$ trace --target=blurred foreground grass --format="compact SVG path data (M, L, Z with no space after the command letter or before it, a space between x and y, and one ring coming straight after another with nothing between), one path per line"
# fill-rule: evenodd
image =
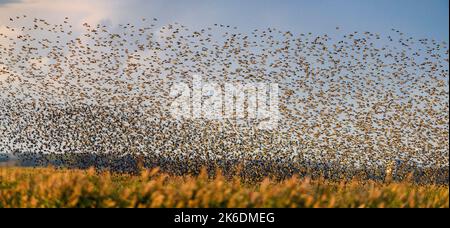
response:
M104 172L98 173L94 169L84 170L68 169L0 167L0 207L135 207L294 207L444 207L449 208L449 185L420 185L405 181L398 183L361 180L334 182L321 179L313 179L293 177L283 181L274 181L267 179L257 183L247 183L238 178L228 179L219 174L212 178L203 170L199 176L175 176L162 173L156 169L144 171L139 175L121 174Z

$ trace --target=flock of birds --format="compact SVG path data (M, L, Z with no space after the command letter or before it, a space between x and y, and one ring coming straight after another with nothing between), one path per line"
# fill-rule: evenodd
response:
M36 165L48 164L101 167L117 170L128 170L140 165L157 166L175 173L194 172L204 166L221 168L226 171L239 167L244 175L257 177L266 175L287 176L300 172L319 172L329 176L350 175L357 172L375 176L397 171L401 168L445 170L448 179L449 151L448 131L449 117L448 44L431 39L417 39L394 29L385 34L358 31L345 33L338 26L333 34L297 34L272 28L241 31L236 27L218 24L200 29L193 29L178 23L162 25L155 19L114 26L82 24L81 28L71 24L69 17L60 23L53 24L43 19L24 16L10 18L10 25L4 25L0 33L0 153L11 153ZM235 120L211 121L199 119L175 120L170 116L170 87L177 82L192 83L192 74L199 74L207 82L257 83L276 83L280 86L279 103L281 118L277 129L269 131L255 129L255 120L239 122Z

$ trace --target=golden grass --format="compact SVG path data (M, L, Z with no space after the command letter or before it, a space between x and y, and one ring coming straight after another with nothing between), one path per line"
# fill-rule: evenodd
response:
M407 182L397 183L384 183L372 181L360 181L356 180L338 183L324 180L314 180L294 177L281 182L277 182L266 179L262 182L250 184L244 182L238 178L228 180L220 174L210 179L204 170L199 176L171 176L155 170L143 171L140 175L112 174L107 172L97 173L94 169L84 170L41 168L5 168L0 168L0 207L43 207L47 208L60 207L190 207L238 207L242 208L253 207L444 207L449 208L449 186L419 185Z

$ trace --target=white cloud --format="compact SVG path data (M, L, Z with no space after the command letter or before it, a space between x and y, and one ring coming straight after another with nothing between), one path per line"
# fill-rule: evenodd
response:
M102 1L80 0L64 1L66 0L23 0L25 1L7 4L0 8L0 24L9 24L9 17L13 17L17 16L26 15L29 17L43 18L50 21L54 20L57 21L62 21L67 16L70 18L74 25L80 25L86 22L90 24L95 24L107 19L112 19L112 16L117 9L121 9L118 6L119 1Z

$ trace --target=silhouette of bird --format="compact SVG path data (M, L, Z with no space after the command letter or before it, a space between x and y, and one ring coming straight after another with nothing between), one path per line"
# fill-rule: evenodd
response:
M177 174L198 172L204 166L213 171L216 166L234 173L242 166L241 174L252 179L273 175L283 178L308 170L308 176L353 177L362 173L367 177L382 178L387 175L393 176L416 169L448 169L448 44L430 39L418 39L393 28L388 34L378 34L367 31L346 32L337 26L338 34L314 34L306 31L298 35L275 28L241 31L238 27L216 23L209 27L192 29L180 23L160 24L156 18L148 21L143 18L140 25L123 24L114 29L107 26L83 23L83 32L78 36L67 16L62 22L52 23L40 18L30 18L25 15L19 20L10 19L15 25L6 27L7 32L0 35L0 150L16 154L23 160L38 165L61 165L85 168L90 166L122 172L135 170L137 166L156 167ZM260 130L255 126L264 120L251 118L246 110L243 118L234 117L219 121L200 119L187 119L177 120L171 117L171 85L181 82L193 87L192 74L200 74L206 82L217 82L222 91L225 83L242 84L246 89L258 83L278 83L280 121L274 130ZM241 109L248 110L247 101ZM256 105L258 109L267 102Z

